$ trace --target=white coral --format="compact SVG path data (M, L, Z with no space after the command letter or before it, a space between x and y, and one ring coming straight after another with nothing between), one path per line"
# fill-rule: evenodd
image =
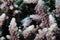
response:
M34 25L32 25L28 27L23 31L23 34L24 38L27 38L29 34L33 31L34 27Z
M8 27L15 28L17 24L16 25L15 18L12 18L11 23L10 21L10 26Z
M54 17L53 17L53 15L50 14L49 16L50 27L48 28L48 31L46 35L47 40L55 40L55 35L54 34L55 34L56 28L57 28L57 24ZM54 36L53 35L54 35Z
M47 28L43 28L43 30L39 29L38 32L39 32L36 36L34 40L43 40L45 35L46 35L46 34L48 30Z
M30 18L32 18L32 20L38 21L42 20L41 19L40 15L30 15Z
M13 10L14 8L12 4L10 7L9 5L9 9Z
M6 38L9 39L10 39L10 35L6 35Z
M43 28L42 30L39 30L39 32L36 36L34 40L43 40L44 39L44 35L47 39L47 40L51 40L55 39L53 35L54 35L56 30L57 24L53 15L51 13L49 16L49 26L51 27L47 28ZM42 24L40 26L44 24L42 22ZM52 39L52 37L53 37L53 38Z
M0 5L1 10L2 9L6 6L7 2L4 1L4 0L0 0L4 3Z
M0 17L0 27L3 23L3 21L4 21L6 16L4 12Z
M56 8L59 4L60 6L60 0L55 0L55 2Z
M0 39L3 40L5 40L5 37L3 35Z
M39 0L23 0L24 3L35 3Z
M49 16L49 21L50 25L54 24L56 22L54 17L51 13Z
M38 4L43 4L45 2L42 0L38 0Z
M19 40L19 33L18 35L16 24L17 26L15 18L12 18L12 19L9 26L9 30L11 37L9 40Z

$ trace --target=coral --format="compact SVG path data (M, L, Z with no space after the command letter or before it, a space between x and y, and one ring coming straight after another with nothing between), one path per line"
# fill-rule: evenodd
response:
M37 3L38 0L23 0L24 3Z
M9 40L19 40L19 36L17 31L16 26L17 25L15 21L15 18L12 18L11 22L9 26L9 27L10 34L11 36Z
M50 24L50 27L48 28L43 28L42 30L40 29L38 30L38 34L36 34L36 36L34 40L44 40L42 39L51 40L56 40L56 36L54 35L56 31L57 23L56 25L54 17L50 14L49 17L50 22L49 20ZM53 17L53 20L50 19L52 19ZM51 21L52 21L52 22L51 23Z
M36 14L38 14L40 17L41 22L42 20L40 27L45 28L43 27L48 27L49 25L49 21L48 14L47 14L45 9L43 3L39 0L35 8Z
M1 27L5 19L6 15L4 12L0 17L0 25Z
M59 39L60 40L59 36L60 38L60 1L58 0L59 1L55 0L0 0L0 40L56 40L57 37L57 40Z

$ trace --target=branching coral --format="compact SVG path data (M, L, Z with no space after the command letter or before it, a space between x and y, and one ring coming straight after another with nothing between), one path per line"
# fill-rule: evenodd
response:
M59 21L60 19L60 5L57 5L56 8L56 16L58 19Z
M57 24L55 23L55 20L54 17L51 14L49 15L49 19L50 21L49 22L50 22L50 27L49 28L43 28L42 30L40 29L38 30L38 34L36 34L36 36L34 40L43 40L43 39L46 39L46 40L56 40L55 38L57 37L55 35ZM53 18L53 20L51 20ZM53 21L51 22L51 21ZM52 23L52 24L51 23ZM46 38L45 38L46 37Z
M47 32L47 28L42 29L44 30L40 30L39 28L38 32L40 33L36 34L36 36L34 40L43 40Z
M3 32L0 38L2 40L6 40L4 39L8 40L6 39L11 40L56 40L56 35L55 35L57 27L57 25L56 21L54 17L55 13L53 16L53 14L51 14L55 12L56 14L56 16L59 20L60 18L60 5L59 4L57 5L56 6L56 13L54 10L54 12L50 12L54 9L54 7L53 9L54 4L49 3L53 1L49 0L45 0L47 1L43 0L0 0L1 4L0 2L0 11L1 9L0 13L1 12L0 16L1 14L0 19L0 27L4 27L2 29ZM55 3L57 4L59 2ZM51 11L49 11L50 9ZM16 17L16 21L15 19ZM1 35L1 31L0 33ZM6 35L5 33L6 31Z
M31 26L27 27L29 28L25 28L27 29L23 31L23 34L24 38L27 38L33 30L34 29L34 25Z
M24 3L37 3L38 0L23 0Z
M17 31L16 26L17 25L15 21L15 18L12 18L11 22L9 26L9 29L11 37L10 40L19 40L19 36Z
M2 26L4 19L5 21L6 14L4 12L0 17L0 26Z
M32 25L28 27L23 31L23 35L25 39L26 38L30 35L32 34L30 33L36 33L36 31L38 28L38 27L37 25L35 29L34 26L35 25Z
M0 17L0 37L2 34L2 26L4 22L6 15L4 12Z
M36 14L38 14L40 17L41 22L42 20L40 27L45 28L43 27L48 27L49 26L49 22L48 19L49 21L48 16L44 7L43 2L42 0L41 1L39 0L35 8Z

